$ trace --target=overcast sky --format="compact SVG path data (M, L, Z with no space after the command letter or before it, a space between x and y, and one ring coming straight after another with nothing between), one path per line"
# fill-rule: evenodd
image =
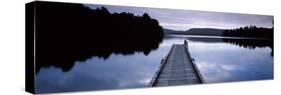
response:
M184 10L166 9L152 8L132 7L128 7L114 6L102 5L105 7L112 13L128 12L133 13L136 15L141 15L145 13L147 13L153 18L157 19L164 28L176 30L187 30L191 28L214 28L227 29L240 27L252 25L255 25L259 27L272 27L273 16L265 15L254 15L244 14L226 13L216 12L196 11ZM96 10L97 7L101 7L101 5L84 5Z

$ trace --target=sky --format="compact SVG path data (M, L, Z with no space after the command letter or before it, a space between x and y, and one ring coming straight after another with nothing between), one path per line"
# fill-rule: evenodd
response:
M161 26L162 26L167 29L180 30L187 30L191 28L213 28L226 29L230 29L247 26L252 25L254 25L260 27L264 27L271 28L273 25L273 16L267 15L257 15L249 14L227 13L218 12L196 11L186 10L166 9L154 8L134 7L120 6L98 5L92 5L86 4L85 6L95 9L98 7L104 6L105 7L112 13L130 12L136 15L143 15L144 13L148 13L151 17L158 20Z

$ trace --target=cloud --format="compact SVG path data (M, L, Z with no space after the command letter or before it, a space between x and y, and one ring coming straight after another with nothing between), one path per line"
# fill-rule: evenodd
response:
M137 15L141 15L145 13L147 13L153 18L157 19L161 24L164 28L168 28L178 30L186 30L190 28L196 27L196 28L200 27L217 28L221 28L225 29L241 27L245 26L254 25L261 27L272 27L273 16L265 15L242 14L234 13L213 12L202 11L182 10L170 9L150 8L131 7L117 6L113 6L105 5L106 8L112 13L117 12L115 13L125 12L129 12L133 13ZM94 9L101 6L103 5L84 5Z

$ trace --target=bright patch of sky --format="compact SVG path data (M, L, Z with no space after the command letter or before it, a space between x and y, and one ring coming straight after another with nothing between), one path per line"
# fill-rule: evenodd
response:
M127 12L135 14L140 16L144 14L144 13L148 13L151 17L158 20L161 26L162 26L167 29L180 30L187 30L191 28L212 28L229 29L253 25L260 27L265 27L269 28L273 27L273 16L265 15L242 14L232 13L213 12L199 11L184 10L166 9L153 8L133 7L116 6L102 5L88 5L88 4L84 6L86 6L91 7L89 8L95 9L102 6L106 7L111 13L116 13Z

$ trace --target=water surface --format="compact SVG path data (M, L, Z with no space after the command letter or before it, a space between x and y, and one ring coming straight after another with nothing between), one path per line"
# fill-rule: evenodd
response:
M54 67L49 67L41 68L39 72L36 75L36 92L42 93L47 92L75 91L88 90L103 90L110 89L146 87L159 67L161 59L165 57L173 44L183 44L184 40L187 40L189 45L189 51L194 59L206 83L228 82L235 81L254 80L273 79L273 59L272 46L269 41L262 39L250 39L236 38L234 39L230 38L214 37L178 36L172 35L174 36L166 36L158 48L152 51L148 55L141 52L137 52L129 55L116 54L112 54L106 59L94 56L84 61L75 61L75 63L71 70L64 72L60 68Z

